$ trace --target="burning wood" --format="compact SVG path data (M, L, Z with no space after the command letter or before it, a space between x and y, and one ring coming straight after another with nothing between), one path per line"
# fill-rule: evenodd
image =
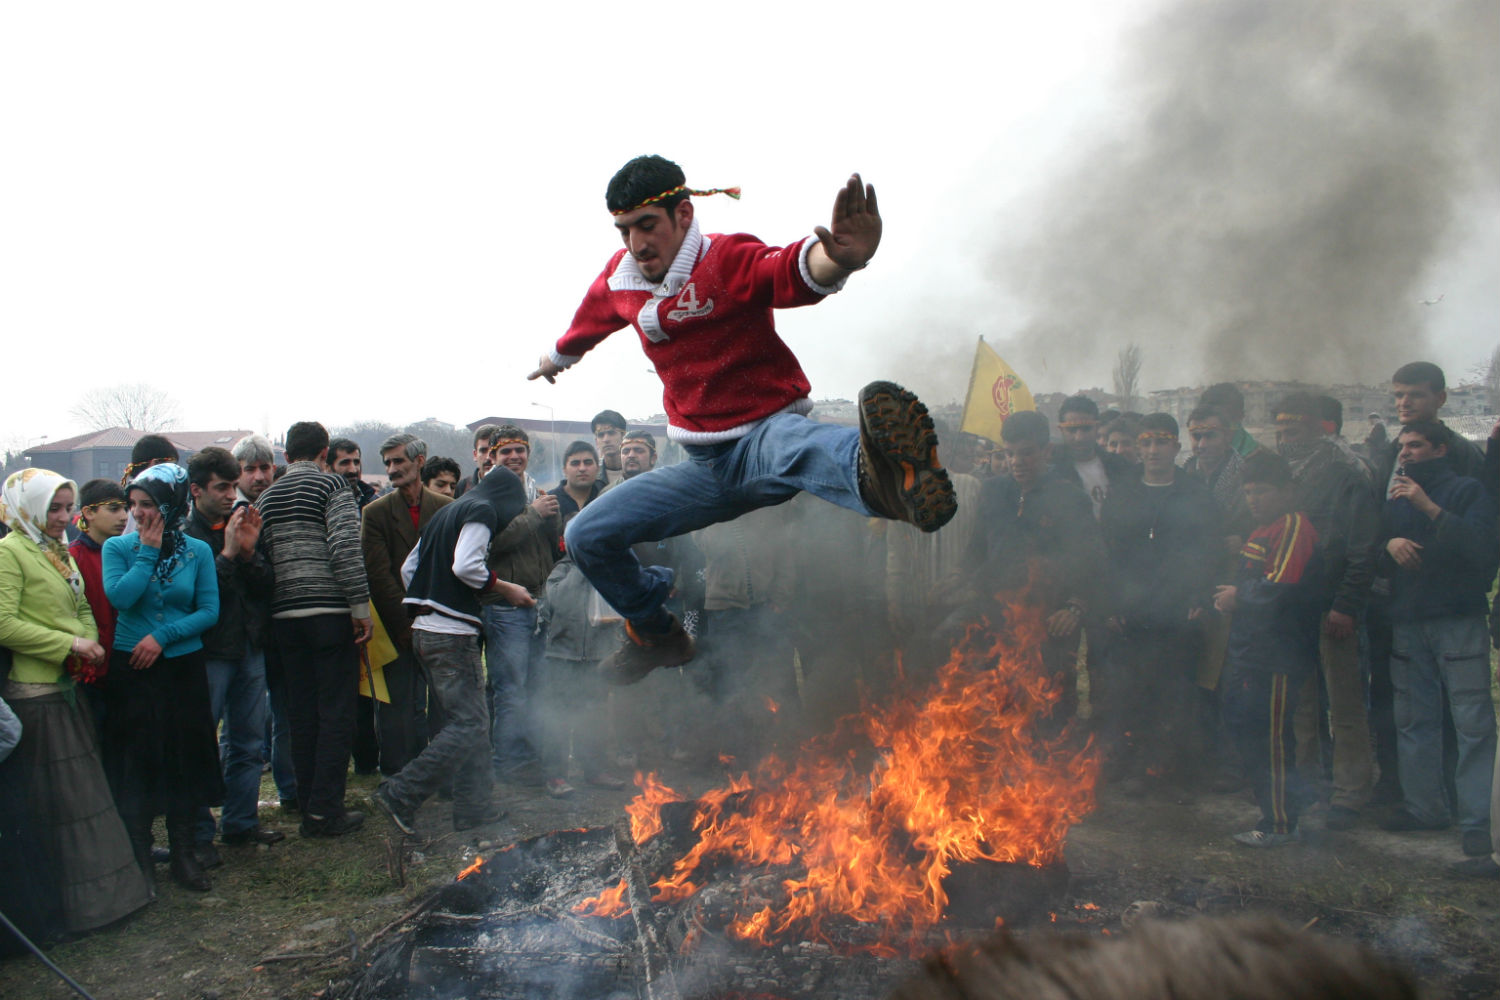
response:
M653 903L676 903L692 899L718 867L782 873L780 899L746 904L726 927L730 938L768 944L791 937L831 941L827 920L839 918L878 929L869 950L883 954L922 948L922 935L942 918L950 899L945 883L955 864L989 862L1060 868L1067 830L1092 808L1098 757L1068 734L1046 737L1037 727L1061 696L1040 664L1041 621L1036 613L1013 605L1004 635L975 629L952 655L922 697L905 697L842 722L835 734L810 741L792 763L773 756L725 787L710 791L693 803L690 822L698 840L654 884ZM677 796L653 775L637 780L643 792L629 807L633 836L641 844L662 832L664 811Z

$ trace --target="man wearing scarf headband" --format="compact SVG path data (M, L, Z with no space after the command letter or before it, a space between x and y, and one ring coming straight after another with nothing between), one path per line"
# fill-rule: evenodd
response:
M855 174L837 194L830 226L785 248L770 247L749 235L702 234L689 195L739 194L738 189L690 190L680 166L656 155L628 162L611 180L605 199L626 249L616 252L588 290L570 326L527 378L552 380L618 329L633 327L663 384L669 437L685 445L690 460L633 477L583 511L566 529L566 547L595 589L627 620L625 643L599 667L613 684L635 683L656 667L679 665L695 655L692 639L665 606L674 578L665 567L643 567L630 547L733 519L752 510L785 502L803 490L858 513L908 521L933 532L954 517L954 490L937 456L937 437L925 407L912 393L890 382L875 382L861 390L859 429L809 421L811 386L794 355L774 330L773 310L820 303L872 260L883 230L874 191Z
M1491 854L1491 781L1496 741L1485 618L1488 592L1500 561L1496 506L1478 480L1455 474L1447 462L1451 433L1435 421L1413 421L1402 425L1397 471L1382 513L1383 566L1392 572L1391 617L1394 629L1391 668L1396 697L1397 749L1403 804L1382 826L1395 831L1444 829L1455 817L1461 829L1464 853L1477 857ZM1445 698L1457 734L1456 803L1446 801L1441 730Z
M1295 509L1307 515L1316 531L1323 566L1324 612L1318 662L1328 698L1328 726L1332 734L1332 787L1326 824L1331 829L1352 828L1373 789L1375 764L1370 741L1364 682L1356 627L1367 605L1373 573L1379 514L1362 471L1349 463L1321 428L1322 405L1311 393L1293 393L1276 406L1277 451L1291 465ZM1319 733L1322 728L1316 676L1309 676L1300 695L1295 723L1298 765L1313 788L1321 785L1322 769Z

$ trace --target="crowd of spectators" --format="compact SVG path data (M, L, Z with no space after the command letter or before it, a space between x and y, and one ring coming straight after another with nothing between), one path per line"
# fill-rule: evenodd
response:
M1489 646L1500 642L1491 596L1499 557L1500 423L1483 450L1443 425L1444 373L1420 361L1393 374L1397 431L1346 442L1336 400L1294 392L1275 407L1275 442L1254 439L1234 385L1211 386L1182 427L1170 415L1105 412L1084 395L1065 401L1055 426L1035 411L1010 414L996 443L942 431L959 514L939 532L863 517L803 498L685 535L633 546L640 562L672 571L671 613L697 641L698 657L635 688L611 690L595 668L617 643L622 622L575 565L565 542L567 523L603 493L657 466L657 441L608 409L563 454L563 480L549 489L530 474L531 440L517 425L484 425L474 433L472 474L407 433L380 444L388 491L366 484L359 446L307 421L288 429L283 467L263 436L197 452L184 466L166 438L143 436L124 480L78 483L32 468L4 482L0 552L0 643L8 652L0 700L0 834L10 846L0 890L9 917L39 939L98 929L154 899L157 863L185 890L207 891L222 846L276 845L293 815L303 838L339 837L360 828L365 815L347 801L347 772L382 775L371 801L408 835L430 797L452 797L452 827L463 832L497 822L510 795L574 796L576 783L618 792L641 758L715 753L750 759L802 726L817 726L903 676L921 678L975 624L1000 629L1019 606L1042 622L1042 668L1061 689L1049 726L1092 735L1106 756L1102 780L1123 795L1254 793L1263 818L1233 838L1249 848L1293 846L1303 825L1459 831L1457 875L1500 879L1500 826ZM166 851L153 844L156 817L165 817ZM260 800L266 770L280 809Z

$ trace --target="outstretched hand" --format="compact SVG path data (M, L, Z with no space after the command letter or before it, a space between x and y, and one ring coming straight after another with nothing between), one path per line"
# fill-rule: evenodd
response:
M561 373L564 369L552 361L549 355L543 355L539 360L538 368L527 376L527 380L534 380L538 378L544 378L550 383L555 384L555 376Z
M820 246L830 262L845 271L861 270L874 255L881 239L882 223L873 186L864 184L859 174L855 173L837 194L829 228L814 227Z

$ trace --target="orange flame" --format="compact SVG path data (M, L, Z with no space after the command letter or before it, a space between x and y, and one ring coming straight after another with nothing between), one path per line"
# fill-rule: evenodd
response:
M633 781L642 792L625 807L630 821L632 840L640 846L662 830L660 807L668 802L684 801L683 796L658 780L655 771L643 776L638 770Z
M588 897L571 909L575 914L614 918L620 917L629 913L629 905L625 898L628 888L628 882L622 878L615 888L603 891L598 897Z
M773 714L779 713L779 705L771 696L765 696L765 702L766 708Z
M1043 866L1061 861L1067 830L1091 810L1099 760L1090 747L1080 748L1070 735L1047 736L1037 732L1036 721L1049 715L1061 693L1041 666L1042 622L1036 610L1011 604L1004 635L973 628L921 697L904 696L843 721L834 734L809 740L793 764L771 755L748 774L700 798L692 816L699 840L654 886L653 901L677 902L694 896L710 869L727 859L742 868L785 869L781 899L749 902L754 911L730 921L730 936L767 945L791 934L832 943L821 922L834 915L879 928L875 953L920 949L922 934L941 918L948 901L943 882L955 863L983 860ZM632 830L659 831L661 787L652 775L631 808ZM850 736L860 736L879 753L873 765L849 748ZM655 815L655 826L637 816ZM746 792L727 808L728 798Z
M476 860L457 874L457 880L463 880L479 872L482 868L485 862L483 857L476 857Z

